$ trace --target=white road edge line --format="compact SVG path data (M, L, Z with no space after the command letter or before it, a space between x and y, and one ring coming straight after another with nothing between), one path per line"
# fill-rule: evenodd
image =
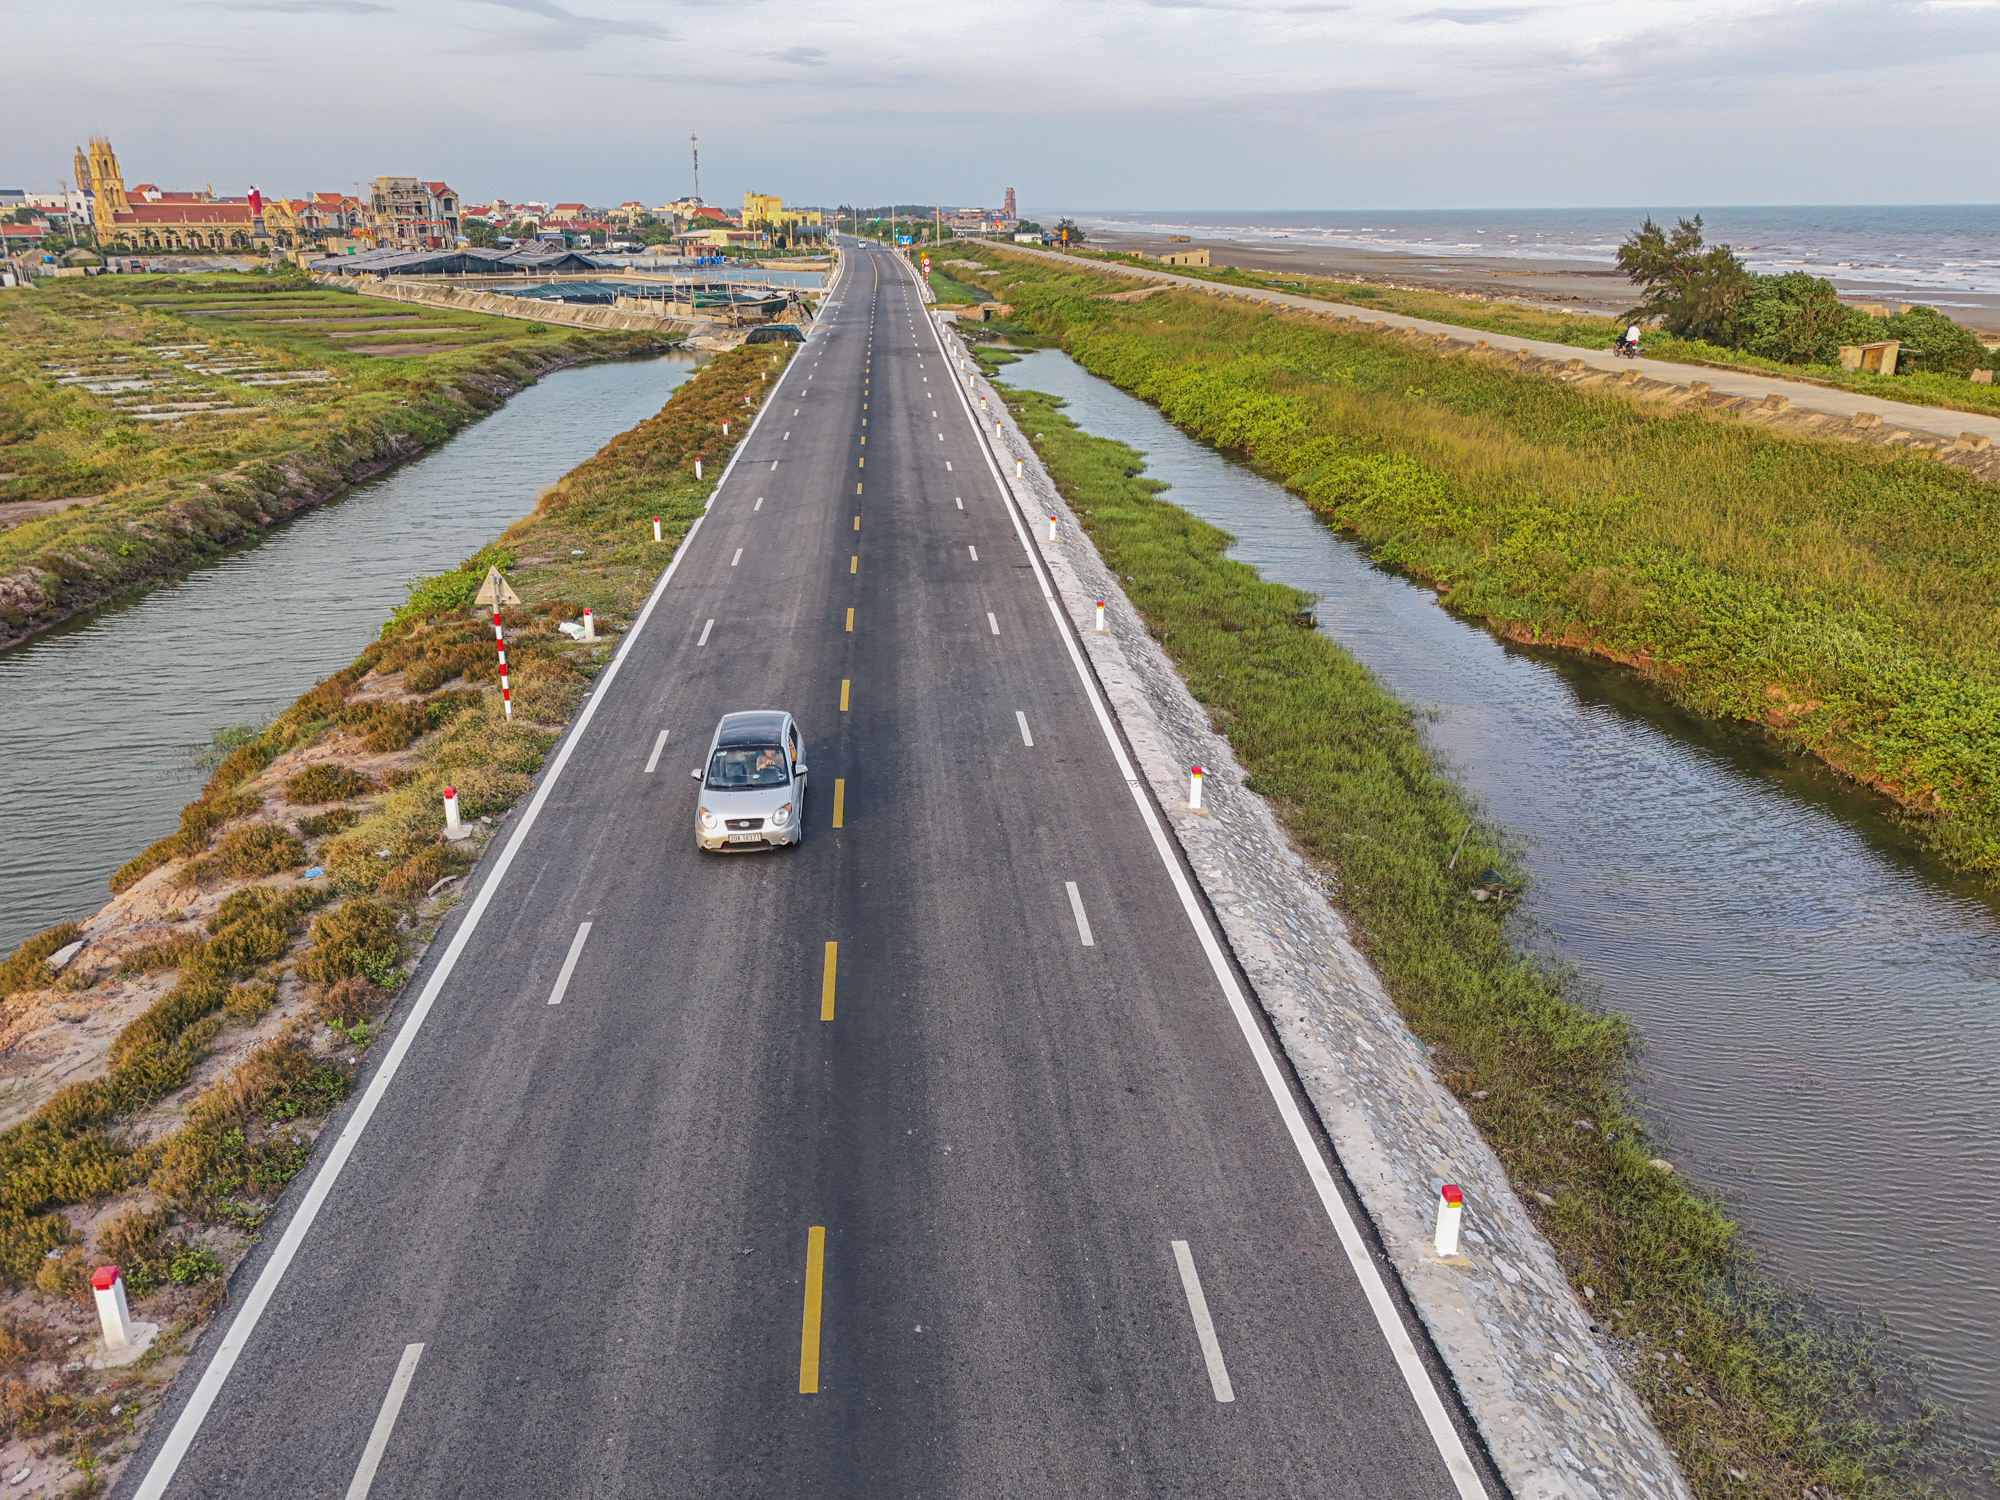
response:
M1017 710L1016 715L1024 745L1032 748L1034 744L1025 712Z
M1199 1277L1187 1241L1174 1240L1171 1245L1195 1327L1215 1399L1219 1403L1234 1402L1233 1388L1221 1352Z
M705 645L713 625L715 622L713 618L709 618L706 622L697 643L698 646Z
M425 1345L413 1342L404 1350L346 1495L346 1500L364 1500L371 1488L379 1464L383 1456Z
M161 1500L255 1329L428 1016L589 725L686 556L706 516L706 510L690 525L673 557L557 751L493 869L480 888L427 983L384 1054L376 1072L312 1180L274 1250L245 1297L132 1499ZM768 400L759 410L717 482L715 494L720 494L769 405ZM771 392L774 398L792 366L788 365Z
M1380 1272L1317 1147L1251 1009L1180 865L1096 686L1079 641L1028 534L1026 512L1002 473L967 393L958 390L961 409L976 436L992 478L1007 504L1015 527L1086 696L1158 853L1330 1222L1334 1226L1375 1319L1462 1500L1491 1500L1397 1311ZM933 323L932 332L943 356L943 335Z
M1095 946L1093 937L1077 884L1071 881L1065 883L1068 897L1079 933L1082 946Z
M650 757L645 767L645 773L650 774L654 773L669 736L669 731L661 730L657 738Z
M593 925L590 921L584 921L580 926L564 961L547 1002L549 1006L559 1005L562 1001L586 940Z

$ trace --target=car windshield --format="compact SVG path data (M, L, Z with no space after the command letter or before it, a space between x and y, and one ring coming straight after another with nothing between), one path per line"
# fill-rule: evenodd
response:
M741 789L782 786L788 783L789 778L783 751L778 745L724 747L716 750L710 763L706 783L707 787L717 789Z

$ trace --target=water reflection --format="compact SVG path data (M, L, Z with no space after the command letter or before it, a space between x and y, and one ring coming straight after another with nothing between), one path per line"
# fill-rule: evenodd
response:
M402 599L407 578L452 566L531 509L537 493L619 433L655 413L695 364L679 355L557 372L434 451L309 512L132 604L97 611L0 655L0 952L63 917L80 917L103 904L106 874L171 828L205 777L187 753L221 725L266 722L317 679L347 663Z
M1936 1362L1935 1396L1967 1407L1989 1446L2000 1431L2000 1386L1989 1331L2000 1324L2000 1260L1990 1228L2000 1213L1992 1144L2000 1119L2000 901L1925 856L1877 798L1749 729L1699 720L1618 665L1508 645L1448 614L1433 595L1379 568L1282 490L1183 436L1151 408L1083 372L1057 351L1035 352L1003 373L1014 383L1061 396L1082 427L1147 452L1149 475L1172 484L1171 500L1237 537L1233 555L1269 577L1319 594L1320 625L1408 702L1435 710L1431 739L1457 778L1526 843L1533 885L1525 916L1612 1006L1633 1018L1645 1041L1649 1099L1668 1122L1678 1164L1721 1189L1781 1270L1811 1282L1833 1307L1885 1315L1903 1343Z

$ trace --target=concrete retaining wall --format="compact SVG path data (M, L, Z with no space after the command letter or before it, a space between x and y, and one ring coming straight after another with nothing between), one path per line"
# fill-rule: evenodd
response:
M379 282L350 277L321 276L314 280L365 296L548 324L599 330L645 331L680 337L709 330L713 325L703 321L669 317L611 306L582 305L532 299L428 282L390 280Z

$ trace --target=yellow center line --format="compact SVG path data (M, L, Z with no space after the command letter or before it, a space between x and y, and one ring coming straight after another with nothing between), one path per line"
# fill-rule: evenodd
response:
M846 632L852 632L854 627L854 607L848 607L846 614Z
M854 517L854 529L858 531L860 524L860 518L858 515Z
M821 1021L830 1022L834 1016L836 971L837 967L837 942L829 941L825 946L821 1001Z
M836 779L834 785L834 806L831 826L836 829L843 828L844 806L844 779Z
M843 679L841 687L840 702L840 711L844 712L848 710L850 679Z
M819 1386L819 1353L825 1232L823 1225L809 1227L800 1364L800 1394L817 1394Z
M850 561L850 574L858 573L858 555L852 555Z

